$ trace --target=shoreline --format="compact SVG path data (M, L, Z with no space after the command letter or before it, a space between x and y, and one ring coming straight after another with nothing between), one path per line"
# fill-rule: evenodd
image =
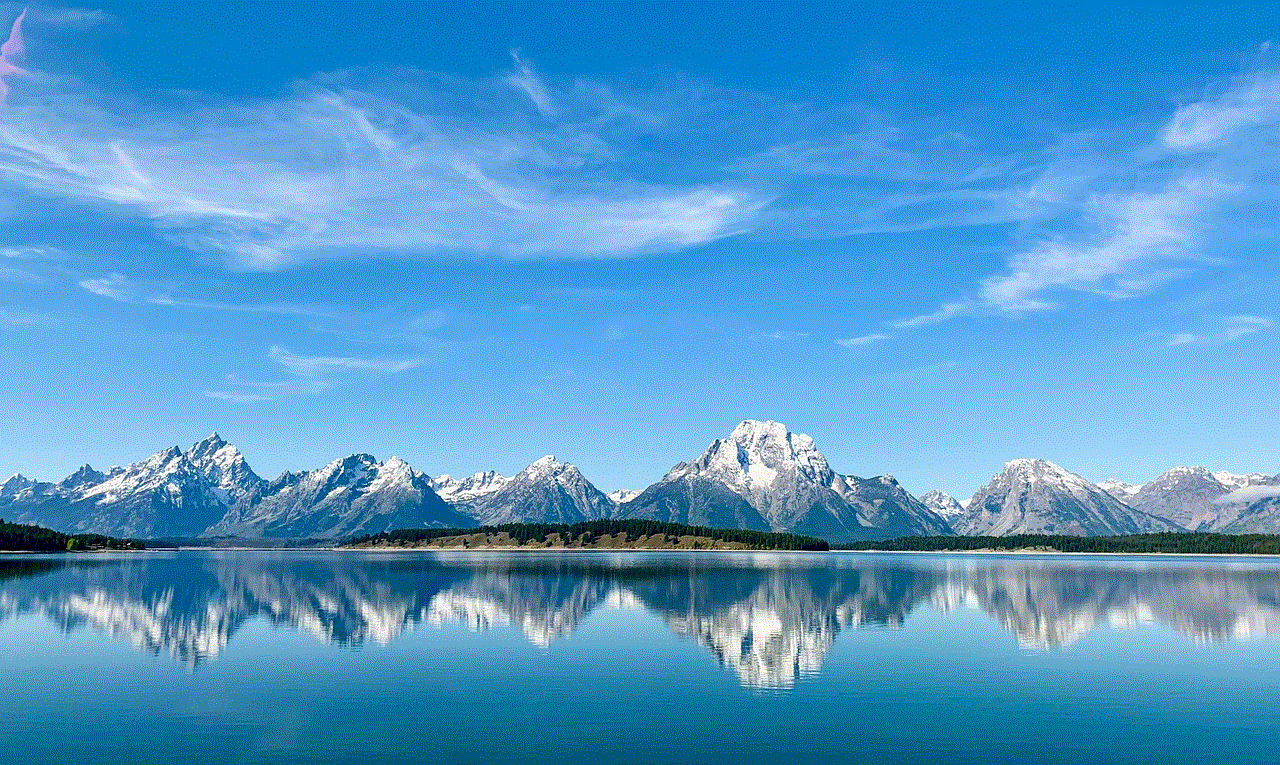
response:
M327 552L356 553L364 552L385 553L411 552L454 553L505 553L516 552L539 553L565 553L570 552L591 553L614 552L639 553L702 553L725 554L758 553L820 555L878 555L989 556L997 555L1018 556L1143 557L1254 558L1280 560L1280 554L1268 553L1154 552L1108 552L1031 549L915 550L799 550L756 548L718 549L713 548L593 547L526 547L522 546L450 547L371 546L365 547L331 546L299 547L192 547L152 548L137 550L112 550L108 549L73 551L1 550L0 556L73 556L121 553L135 554L196 551L215 552Z
M542 547L478 547L474 548L440 547L358 547L290 548L348 552L461 552L468 553L501 552L561 552L632 552L739 553L771 553L817 555L952 555L1087 556L1114 557L1192 557L1280 559L1280 554L1260 553L1135 552L1101 552L1019 549L1002 550L994 549L970 550L833 550L820 551L757 548L733 549L646 548L636 547L600 548ZM270 548L236 548L241 549L274 549ZM185 548L190 549L215 549L211 548Z

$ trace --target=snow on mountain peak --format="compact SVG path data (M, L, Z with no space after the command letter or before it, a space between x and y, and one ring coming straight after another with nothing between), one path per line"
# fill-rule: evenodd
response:
M1010 461L1005 465L1002 476L1008 478L1015 478L1029 482L1052 482L1077 487L1082 487L1091 485L1085 479L1047 460L1036 458L1024 458Z
M1140 491L1144 487L1141 485L1132 485L1116 479L1108 479L1096 484L1102 489L1113 496L1125 501L1127 501Z
M468 500L499 491L511 479L493 471L482 471L461 479L456 479L446 473L429 480L431 486L442 498L451 503L455 503Z
M20 492L32 487L37 483L33 480L28 478L19 473L16 473L0 484L0 498L16 496Z
M954 497L944 492L934 489L920 497L921 503L948 521L963 514L965 508Z
M1242 474L1235 474L1228 471L1217 471L1212 474L1215 479L1225 487L1232 490L1249 486L1263 485L1273 480L1276 480L1260 473Z
M611 492L607 495L611 500L620 505L625 503L638 496L641 492L636 490L624 489L620 489Z
M729 438L716 440L699 459L686 466L686 471L709 473L730 486L747 493L766 491L782 475L800 474L825 484L830 483L834 476L825 458L817 449L812 438L806 435L791 433L784 424L773 421L745 420L734 429Z

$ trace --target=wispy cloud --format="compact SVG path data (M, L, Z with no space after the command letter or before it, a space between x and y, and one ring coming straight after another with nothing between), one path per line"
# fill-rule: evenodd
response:
M963 124L896 124L858 103L818 107L681 77L639 90L585 78L549 83L520 51L512 51L512 68L488 78L466 79L410 70L342 72L314 76L280 98L245 101L186 94L107 93L82 82L44 78L41 97L13 105L0 131L0 175L23 188L136 215L182 245L219 254L241 269L271 269L310 259L401 253L409 255L604 258L677 250L744 233L785 240L1035 220L1056 208L1025 188L1044 160L1038 153L987 148L965 135Z
M1200 333L1185 332L1173 334L1166 340L1165 345L1174 346L1197 344L1217 344L1231 342L1255 333L1272 328L1276 324L1270 317L1260 316L1237 315L1226 317L1217 322L1217 326Z
M1224 334L1225 340L1234 340L1249 334L1273 327L1275 322L1269 317L1240 315L1228 317Z
M96 295L122 303L205 310L247 313L257 313L318 318L335 318L334 312L318 306L302 304L276 303L240 303L176 296L172 290L136 282L119 273L112 273L105 276L78 281L80 287Z
M279 346L272 346L266 357L288 375L284 380L254 380L234 374L226 376L222 387L203 391L205 397L237 403L250 403L276 400L292 396L318 394L343 383L364 377L373 377L399 373L421 366L426 360L420 357L401 358L346 356L325 356L300 354Z
M359 372L392 373L405 371L421 365L423 360L414 358L406 359L375 359L356 357L310 356L297 354L278 346L273 346L269 352L269 358L294 374L303 377L317 377L339 372L355 371Z
M98 296L119 302L137 302L134 284L125 277L118 273L113 273L106 276L96 278L86 279L79 282L80 287Z
M943 304L937 311L931 313L908 318L891 322L890 326L899 329L915 328L939 323L956 316L963 314L970 306L965 303L955 302Z
M240 269L273 269L301 260L385 252L437 255L463 253L519 258L562 256L580 258L619 257L694 246L749 230L771 192L711 171L681 183L644 180L627 159L640 132L643 109L626 108L605 86L553 89L517 54L513 73L487 80L456 80L421 72L330 74L300 84L285 98L247 102L177 94L166 99L101 93L80 82L48 79L46 97L11 104L0 130L0 176L30 191L134 213L182 245L223 255Z
M1173 150L1186 152L1210 149L1230 139L1241 131L1252 127L1272 125L1280 121L1280 81L1273 72L1262 71L1248 73L1217 93L1212 93L1204 99L1180 107L1163 130L1160 137L1165 147ZM1264 54L1270 46L1263 47Z
M1061 215L1029 227L1043 233L1008 258L1005 270L982 279L972 297L948 302L934 312L891 322L897 328L921 327L965 315L1017 315L1059 308L1070 294L1089 293L1119 300L1140 295L1208 263L1204 248L1220 223L1217 214L1224 200L1250 192L1261 167L1277 169L1273 153L1256 150L1267 143L1280 123L1280 70L1264 66L1208 94L1204 100L1181 107L1144 143L1137 143L1121 161L1109 160L1089 152L1073 152L1045 167L1027 190L1029 197L1053 200Z
M545 117L554 116L556 110L551 96L529 63L522 58L518 50L512 50L510 53L516 67L516 71L506 77L506 82L527 94L538 110Z
M7 247L0 247L0 257L18 260L42 260L64 257L64 252L57 248L47 246L37 247L18 247L11 246Z
M870 334L861 336L837 340L836 344L846 348L856 348L891 339L891 335L885 334Z
M789 331L776 330L771 332L761 333L755 336L760 339L776 341L785 341L808 338L810 333Z
M0 105L7 100L9 89L6 77L19 77L30 78L30 73L18 65L25 56L25 46L23 32L23 23L28 13L27 9L23 9L12 25L9 37L4 43L0 44Z

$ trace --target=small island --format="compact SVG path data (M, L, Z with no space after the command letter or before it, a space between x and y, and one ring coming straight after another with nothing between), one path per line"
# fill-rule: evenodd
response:
M645 520L599 520L568 524L505 524L468 529L402 529L354 538L343 547L352 548L391 549L416 548L447 549L619 549L652 550L785 550L826 551L830 545L824 540L798 535L738 529L721 529Z
M10 523L0 519L0 552L69 552L111 550L144 550L146 545L137 540L129 540L95 534L67 534L39 526Z

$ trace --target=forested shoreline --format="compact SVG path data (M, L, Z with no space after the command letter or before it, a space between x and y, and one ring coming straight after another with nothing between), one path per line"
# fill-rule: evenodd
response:
M372 547L416 547L452 540L485 540L485 545L508 543L512 546L588 547L607 543L614 547L633 543L654 546L660 543L672 547L684 546L698 549L699 540L737 545L744 549L826 551L830 545L824 540L799 535L739 529L720 529L641 519L585 521L573 524L503 524L465 529L401 529L353 538L345 546Z
M835 546L835 550L858 551L948 552L979 551L1046 551L1080 553L1248 554L1269 555L1280 554L1280 535L1237 535L1185 532L1116 536L1020 535L1000 537L976 536L916 536L877 541L861 541Z
M95 534L67 534L38 526L9 523L0 518L0 551L31 552L67 552L97 550L142 550L146 547L141 541L121 539Z

